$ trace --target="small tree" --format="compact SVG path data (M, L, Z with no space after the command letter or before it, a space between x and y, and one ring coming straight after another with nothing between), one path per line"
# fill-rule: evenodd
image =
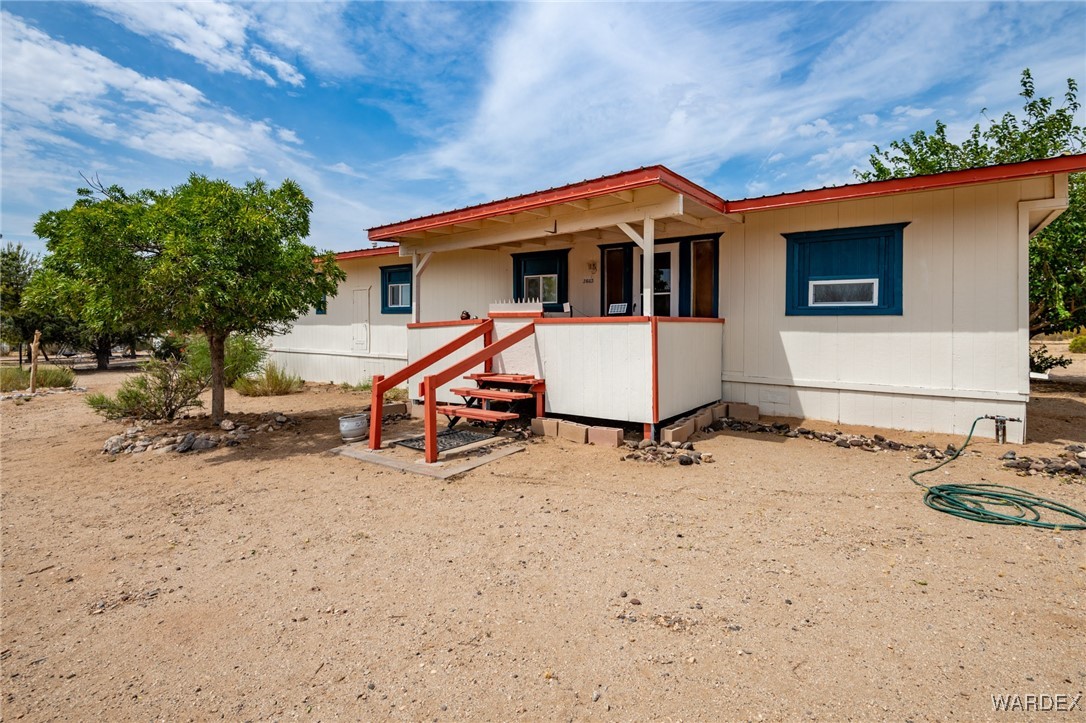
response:
M39 257L26 251L21 244L7 242L0 251L0 340L12 345L17 345L19 350L19 363L22 364L22 346L32 338L35 320L30 312L22 307L22 298L25 290L40 263Z
M345 275L329 252L315 259L316 249L302 242L309 232L309 215L313 205L295 182L287 180L275 189L256 179L240 188L195 174L186 183L161 196L154 205L153 226L161 245L146 281L156 292L156 301L172 329L182 332L202 332L207 338L211 356L212 420L219 423L225 414L224 354L226 340L232 332L263 335L283 330L327 296L334 296Z
M886 149L877 146L869 159L871 170L857 171L856 176L866 182L1053 157L1060 154L1081 152L1086 144L1086 129L1076 124L1073 117L1079 108L1076 80L1069 78L1063 106L1055 107L1051 97L1036 97L1034 82L1028 68L1022 72L1020 94L1025 100L1023 118L1009 112L983 128L976 123L965 141L958 145L947 138L945 124L937 120L933 134L921 130L904 139L892 141ZM1069 181L1069 207L1059 218L1031 239L1029 244L1030 336L1069 330L1086 325L1086 174L1071 174Z
M95 189L83 188L77 190L78 198L71 208L45 212L34 226L35 234L47 241L48 254L26 290L23 306L34 313L72 319L77 329L67 335L80 339L94 351L99 369L108 368L111 348L118 341L146 335L162 328L161 320L152 314L146 296L145 278L156 247L155 239L150 237L146 219L155 199L154 194L146 190L131 196L118 186L106 188L98 184Z

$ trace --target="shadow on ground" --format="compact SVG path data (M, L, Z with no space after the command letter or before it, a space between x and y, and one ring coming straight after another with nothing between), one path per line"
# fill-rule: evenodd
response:
M1028 422L1027 433L1027 441L1032 442L1061 443L1086 443L1086 382L1074 381L1053 381L1031 383L1031 399L1027 407Z

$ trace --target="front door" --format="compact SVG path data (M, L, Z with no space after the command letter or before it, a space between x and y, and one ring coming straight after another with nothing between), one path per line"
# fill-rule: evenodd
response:
M633 314L632 285L631 281L632 249L627 246L622 247L611 247L602 249L602 311L605 316Z

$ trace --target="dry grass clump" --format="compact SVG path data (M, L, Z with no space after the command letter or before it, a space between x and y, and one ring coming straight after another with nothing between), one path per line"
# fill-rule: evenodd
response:
M301 392L304 388L304 380L297 376L287 373L285 369L274 363L267 363L260 375L239 378L234 385L234 389L243 396L277 396Z

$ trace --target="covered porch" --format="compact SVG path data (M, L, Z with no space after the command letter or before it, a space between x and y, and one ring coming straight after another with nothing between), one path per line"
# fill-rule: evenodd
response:
M502 375L510 393L537 396L536 416L555 415L642 424L645 436L652 436L659 422L721 399L724 322L719 316L719 237L725 228L742 220L725 213L723 200L665 168L657 166L371 229L370 240L398 242L400 255L411 262L400 266L398 283L382 290L384 304L400 303L408 313L408 367L388 379L375 379L374 398L394 383L407 382L411 399L423 405L427 428L427 460L437 459L430 446L439 415L497 422L515 415L500 402L492 415L486 393L465 393L494 379L480 375ZM381 446L379 429L370 446Z
M657 166L370 229L369 237L374 242L396 241L405 263L396 289L382 288L416 323L455 319L462 309L483 317L492 303L508 300L541 302L545 316L588 317L621 316L718 317L720 234L743 219L725 212L724 200L663 167Z

